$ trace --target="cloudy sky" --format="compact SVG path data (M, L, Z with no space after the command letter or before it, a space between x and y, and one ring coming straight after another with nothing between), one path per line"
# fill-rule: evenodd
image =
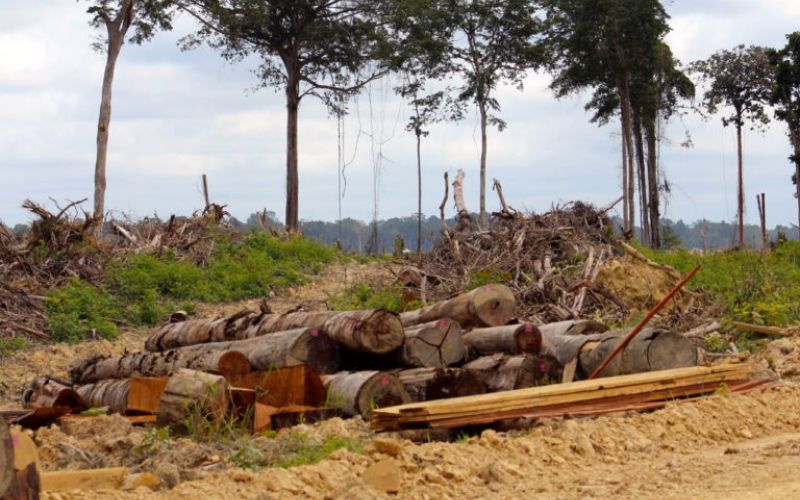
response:
M283 217L285 179L285 121L282 95L270 89L257 89L251 64L230 65L209 49L183 53L175 42L194 27L190 19L179 19L174 32L159 34L151 44L124 47L117 69L109 150L107 209L133 215L188 213L202 205L200 174L208 173L212 198L241 218L265 207ZM67 0L0 0L0 220L12 225L29 219L20 206L26 197L37 201L91 199L95 149L95 135L104 57L89 48L96 35L87 25L86 3ZM600 128L588 123L582 97L556 102L548 91L548 76L531 74L522 92L506 87L498 94L508 128L503 132L490 131L489 176L499 178L513 207L537 211L578 198L604 206L619 196L619 138L616 125ZM380 218L410 215L416 211L414 140L403 128L409 112L391 91L395 81L376 82L359 97L343 124L346 188L342 202L343 216L368 219L372 214L374 175L377 169ZM734 133L715 118L708 122L689 116L667 129L672 143L662 146L663 166L673 186L666 215L674 219L732 220L735 216L736 165ZM677 57L686 63L740 43L782 46L785 34L800 29L800 0L666 0L673 30L668 39ZM302 219L337 219L338 123L310 98L302 104L300 128L300 213ZM769 225L797 220L790 180L789 149L783 124L775 122L766 134L747 133L745 141L746 220L756 222L755 193L766 192ZM478 130L474 113L464 123L435 125L424 144L424 213L436 215L443 191L442 172L465 169L467 203L478 210ZM693 149L680 148L686 128L692 133ZM490 209L498 205L493 194L488 193Z

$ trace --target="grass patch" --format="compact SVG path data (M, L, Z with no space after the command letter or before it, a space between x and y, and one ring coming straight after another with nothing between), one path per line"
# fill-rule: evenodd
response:
M786 242L781 244L771 253L764 254L754 251L728 252L703 255L682 249L666 251L641 250L649 258L660 263L670 265L685 274L698 264L704 266L688 286L691 290L703 290L711 294L713 298L726 305L726 316L730 319L764 325L784 326L800 322L800 303L797 299L800 294L800 242Z
M359 453L363 450L364 442L360 440L347 438L338 436L330 436L321 442L307 436L301 433L290 434L290 439L296 442L297 447L289 457L283 459L277 463L278 467L287 468L318 463L338 449L345 449L355 453Z
M21 337L0 337L0 358L11 356L24 349L29 345L28 341Z
M192 313L197 302L220 303L268 296L269 292L303 283L341 255L332 247L300 237L280 238L261 232L248 235L239 241L226 237L216 240L214 249L207 262L201 265L182 258L173 252L165 252L160 255L132 253L112 259L106 267L103 286L96 287L76 279L50 292L47 301L48 327L57 341L76 342L91 337L93 330L97 336L110 339L117 336L117 324L153 325L178 308Z

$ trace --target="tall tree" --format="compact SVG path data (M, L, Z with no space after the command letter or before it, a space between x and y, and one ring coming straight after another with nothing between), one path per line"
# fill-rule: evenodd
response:
M126 38L130 43L140 44L150 40L157 30L171 30L171 21L174 10L171 0L88 0L90 4L86 12L92 16L90 26L96 29L105 28L105 40L93 45L97 50L106 53L106 61L103 79L97 134L97 145L95 172L94 217L101 224L105 211L106 171L112 99L112 90L116 64Z
M764 129L770 120L763 106L770 101L772 86L772 70L766 50L761 47L740 45L730 50L722 50L712 55L706 60L696 61L690 65L690 71L700 77L707 87L703 95L702 104L709 113L716 114L722 106L730 108L730 112L722 117L723 126L733 125L736 129L737 141L738 173L737 207L738 215L738 245L741 250L745 247L744 230L744 217L745 201L743 175L743 156L742 131L747 122L751 122L751 129Z
M800 236L800 31L787 35L787 43L785 47L779 50L769 50L770 61L774 68L774 84L770 100L775 109L775 117L786 123L792 151L790 159L794 165L795 172L793 176L795 187L795 195L798 201L798 232Z
M257 73L264 86L281 88L285 93L287 112L286 203L285 221L288 231L299 231L298 115L301 102L306 96L316 96L335 109L343 94L354 94L369 82L385 74L388 42L378 10L382 3L365 0L177 0L178 4L200 22L200 29L186 41L188 47L204 42L221 51L226 59L238 61L249 55L260 56L262 63Z
M460 77L463 81L455 99L462 104L473 103L478 109L481 133L480 174L480 220L482 225L487 224L486 199L486 174L488 145L487 130L491 124L502 131L507 124L496 115L502 107L495 97L495 90L500 83L512 84L521 90L528 71L540 67L544 62L544 53L539 40L543 26L537 15L539 1L525 0L445 0L435 3L440 10L435 14L446 21L449 27L446 63L451 73Z
M641 117L635 117L634 92L635 80L646 68L656 55L658 48L669 29L668 16L659 0L543 0L547 15L547 45L550 55L550 68L555 77L551 86L559 98L592 88L595 93L585 108L595 111L592 120L605 125L614 114L619 114L622 139L623 229L632 236L635 225L635 163L639 160L641 180L642 142L635 140L635 131Z

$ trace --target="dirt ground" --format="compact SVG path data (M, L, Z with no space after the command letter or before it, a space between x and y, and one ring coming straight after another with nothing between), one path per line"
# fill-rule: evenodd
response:
M256 471L226 467L228 449L183 438L148 442L148 431L115 416L41 429L34 434L45 470L127 466L134 472L153 472L165 482L162 490L106 491L44 494L45 499L279 499L288 498L351 499L407 498L420 499L523 498L799 498L800 480L795 473L800 465L800 386L791 379L800 376L800 339L777 339L756 361L784 379L781 385L742 396L713 396L694 403L674 403L656 413L608 415L592 419L542 421L530 430L501 433L490 430L451 442L414 443L394 433L373 434L364 421L334 419L314 425L302 425L290 431L321 440L329 436L341 436L367 443L360 454L340 449L318 464L291 468L262 468ZM0 408L13 407L24 384L33 376L47 373L64 377L70 362L86 356L141 349L146 331L127 331L116 342L96 341L73 347L56 345L25 352L0 363ZM360 281L386 280L392 275L387 268L350 264L329 269L314 283L267 300L275 312L282 312L301 304L311 309L323 308L329 297ZM280 436L252 438L251 444L263 452L279 452L287 440ZM259 300L243 304L199 307L198 315L219 315L234 312L244 306L258 308Z

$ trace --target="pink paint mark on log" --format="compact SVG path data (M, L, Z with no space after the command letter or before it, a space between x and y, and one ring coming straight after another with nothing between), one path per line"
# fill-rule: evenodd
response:
M317 337L319 334L319 330L315 328L312 328L310 331L310 335L314 337Z
M528 333L532 332L533 330L533 325L531 324L526 324L524 328L524 331Z
M385 386L389 385L390 381L388 376L384 376L381 380L381 384L384 386Z
M14 447L16 447L18 446L20 441L20 437L17 435L12 435L12 443Z
M446 319L440 319L438 323L438 327L440 328L444 328L447 326L448 322L448 320Z
M543 362L539 364L539 371L543 374L547 373L548 372L550 367L549 364Z
M488 285L484 287L484 289L486 292L490 292L492 291L492 287L489 285Z

